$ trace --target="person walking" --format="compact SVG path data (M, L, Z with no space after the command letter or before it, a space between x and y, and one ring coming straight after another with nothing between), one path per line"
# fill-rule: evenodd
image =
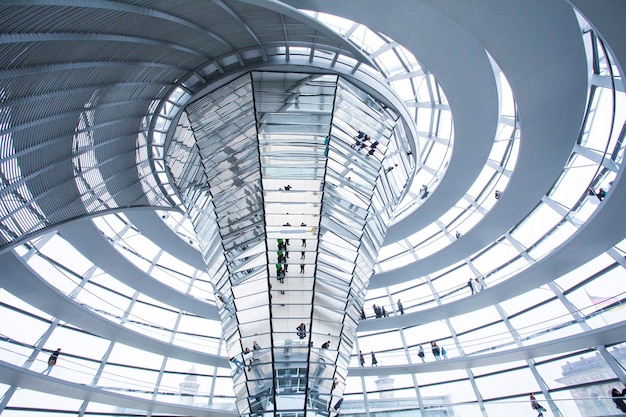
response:
M397 304L398 311L399 311L402 316L404 313L404 309L400 299L398 299Z
M377 366L378 362L373 351L371 353L371 358L372 366Z
M531 392L530 397L531 408L538 411L538 413L537 417L543 417L543 412L547 410L537 402L533 393L532 394Z
M471 277L470 277L468 281L467 285L470 289L471 290L471 294L473 294L475 293L475 289L473 281Z
M59 348L51 354L48 360L48 364L47 368L41 373L44 374L49 375L52 369L55 365L57 361L61 351L61 348Z
M359 351L359 362L361 367L364 367L365 361L364 356L362 352L363 351Z
M617 408L624 413L626 413L626 404L624 400L624 398L626 394L626 388L625 388L620 392L618 389L614 388L611 391L611 396L613 401L616 405Z
M418 357L421 359L422 363L425 363L425 355L423 347L420 344L419 346L418 353Z
M373 308L375 315L376 318L380 318L381 316L381 312L379 308L379 307L374 304L373 307Z

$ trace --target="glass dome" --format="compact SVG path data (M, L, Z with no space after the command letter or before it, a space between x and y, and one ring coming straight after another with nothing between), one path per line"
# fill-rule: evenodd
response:
M533 416L529 394L554 415L580 416L617 414L610 390L626 384L622 283L626 261L622 167L626 118L623 79L623 5L560 1L530 4L392 2L128 1L109 3L11 3L0 7L0 114L1 142L0 299L3 316L0 413L8 416L245 415L302 416L439 415ZM293 261L283 289L277 274L279 242L290 237ZM359 130L386 140L368 156L374 140L359 151ZM260 355L243 352L256 341L261 347Z

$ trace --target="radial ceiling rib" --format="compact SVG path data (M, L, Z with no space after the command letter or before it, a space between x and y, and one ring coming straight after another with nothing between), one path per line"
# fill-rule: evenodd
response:
M214 3L224 10L240 24L245 30L254 40L260 48L261 53L262 55L263 61L267 61L267 57L264 46L253 30L244 20L241 16L240 16L227 5L220 0L212 0Z

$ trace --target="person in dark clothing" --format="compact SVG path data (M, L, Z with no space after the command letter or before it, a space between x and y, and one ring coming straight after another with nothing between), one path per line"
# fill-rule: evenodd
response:
M56 363L60 354L61 350L61 348L59 348L51 354L48 360L48 367L41 373L48 375L50 375L49 374Z
M305 323L301 323L296 329L297 331L297 335L299 338L300 339L304 339L306 336L306 327Z
M340 398L336 403L333 408L335 409L333 410L339 410L339 408L340 408L343 401L343 398Z
M321 348L326 349L328 349L330 345L330 341L326 341L328 342L324 342L321 346Z
M360 350L359 352L359 362L361 367L363 367L365 363L365 361L363 353Z
M615 403L617 408L624 413L626 413L626 404L624 400L624 398L626 394L626 388L625 388L620 392L618 389L614 388L611 391L611 395L614 403Z
M372 366L377 366L378 362L373 351L371 353L371 358Z
M431 347L432 353L436 361L439 361L440 359L440 349L436 342L435 341L431 341Z
M404 310L403 305L400 300L401 299L398 299L397 304L398 311L399 311L402 316L404 314Z

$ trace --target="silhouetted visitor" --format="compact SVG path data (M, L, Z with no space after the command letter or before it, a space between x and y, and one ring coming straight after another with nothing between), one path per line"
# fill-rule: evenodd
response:
M402 304L400 300L401 299L398 299L397 304L398 311L399 311L402 316L404 313L403 305Z
M624 396L626 395L626 388L625 388L620 392L618 389L614 388L611 391L611 393L612 399L618 409L624 413L626 413L626 404L624 400Z
M55 365L57 361L61 351L61 348L59 348L51 354L48 360L48 365L46 369L41 373L48 375L49 375L52 369Z
M378 362L373 351L371 353L371 358L372 366L377 366Z

